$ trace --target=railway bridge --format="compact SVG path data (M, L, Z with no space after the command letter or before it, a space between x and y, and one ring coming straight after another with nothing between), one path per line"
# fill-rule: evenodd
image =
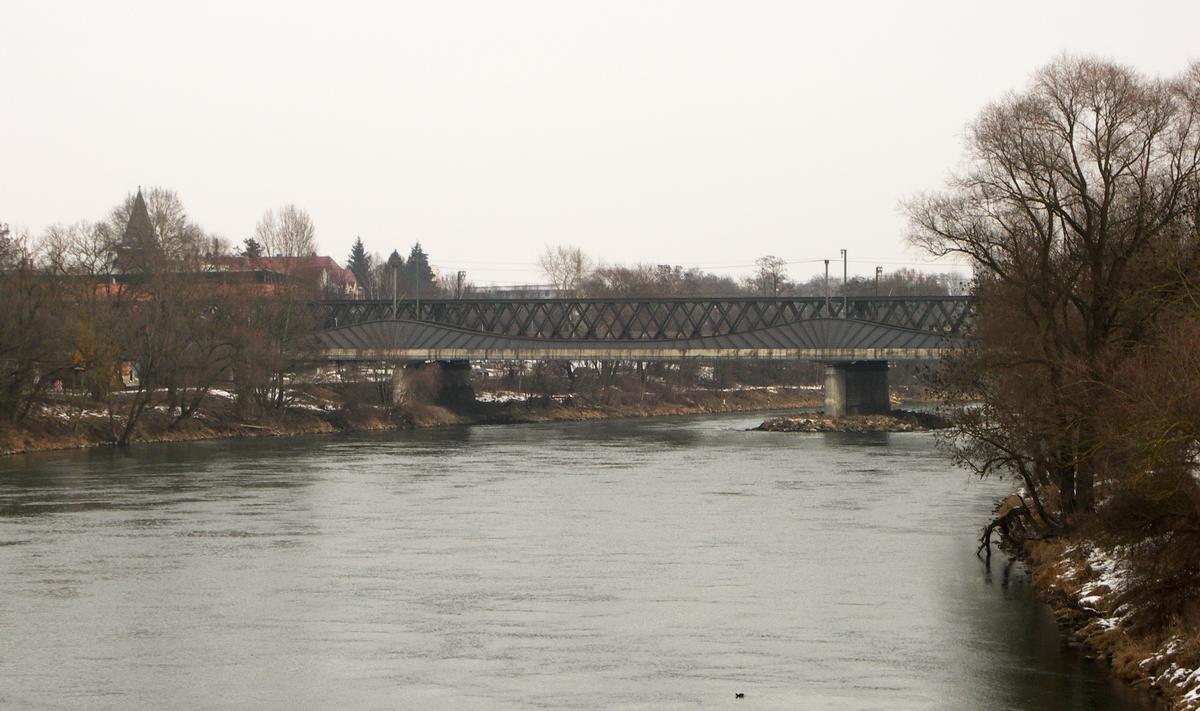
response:
M825 411L835 415L886 411L889 407L887 376L888 361L936 359L967 342L973 320L973 300L969 297L856 297L842 298L693 297L687 298L596 298L500 299L482 298L387 301L363 300L318 302L323 327L318 336L318 355L322 360L409 363L436 361L465 379L470 360L600 359L629 360L802 359L825 363ZM404 369L397 367L397 387L403 388Z

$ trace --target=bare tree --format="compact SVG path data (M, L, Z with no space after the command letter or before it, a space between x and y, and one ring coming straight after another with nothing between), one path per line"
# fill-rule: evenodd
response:
M49 227L42 239L48 265L54 270L64 274L97 276L110 274L113 270L115 253L105 231L101 225L85 221L70 224L56 224Z
M27 234L6 235L4 260L0 265L0 301L4 306L0 310L0 416L15 421L21 421L41 399L56 374L70 366L70 354L64 346L62 335L63 324L58 301L59 284L40 267Z
M1123 66L1097 60L1066 57L1039 71L1028 89L987 107L968 132L967 166L941 193L916 197L907 204L914 242L936 255L961 254L969 258L977 271L981 301L978 329L982 348L970 355L975 367L957 369L986 402L962 423L969 445L962 458L983 473L1001 468L1021 473L1032 487L1044 484L1058 499L1062 522L1093 506L1097 454L1104 448L1097 406L1109 386L1110 364L1147 335L1147 328L1170 300L1162 297L1178 287L1178 271L1163 258L1180 252L1181 225L1192 211L1200 162L1200 74L1196 67L1175 82L1150 80Z
M12 235L11 229L8 223L0 223L0 266L8 265L15 257L16 253L16 245Z
M566 245L547 246L539 258L539 265L547 280L556 288L568 293L577 291L594 268L593 260L579 248Z
M285 257L312 256L316 254L315 227L309 214L293 204L287 204L277 210L267 210L256 226L255 238L262 246L266 257Z
M928 273L909 268L901 268L886 272L878 279L861 276L851 276L846 287L846 293L850 296L876 296L887 297L965 295L970 282L970 276L953 272ZM798 296L825 296L825 276L818 274L805 281L791 285L791 293ZM837 281L837 290L841 293L842 286L840 276Z
M759 258L755 261L756 271L747 281L748 288L760 294L767 296L777 296L790 290L791 286L787 276L786 260L772 255L768 255Z

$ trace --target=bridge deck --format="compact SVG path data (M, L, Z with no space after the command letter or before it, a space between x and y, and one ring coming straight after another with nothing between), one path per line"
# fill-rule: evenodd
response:
M322 302L326 329L319 335L319 356L332 360L583 359L590 358L652 360L735 358L742 359L878 360L930 359L962 345L972 317L971 300L961 297L855 298L844 301L812 298L638 299L468 299L413 302L355 301Z

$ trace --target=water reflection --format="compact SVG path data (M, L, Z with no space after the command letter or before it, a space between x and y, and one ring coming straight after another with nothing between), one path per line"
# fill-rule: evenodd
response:
M223 442L13 459L0 478L0 640L4 703L21 706L154 707L688 708L729 706L740 691L755 708L922 709L1139 709L1139 700L1065 642L1021 571L997 555L988 566L974 557L974 533L1005 484L972 481L932 454L932 438L914 434L781 434L744 431L761 418L734 417L488 427L335 438Z

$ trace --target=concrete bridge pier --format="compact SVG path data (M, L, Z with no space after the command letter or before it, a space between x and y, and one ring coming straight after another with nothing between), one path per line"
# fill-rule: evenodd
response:
M436 403L446 405L468 404L474 401L474 393L470 380L470 362L465 360L443 361L431 361L415 360L396 363L393 368L392 381L393 386L392 403L398 405L414 402Z
M891 410L888 383L888 361L852 361L826 363L824 387L825 415L835 417L850 415L885 414Z
M471 370L470 361L466 360L454 360L450 361L437 361L440 368L440 385L437 400L440 404L455 405L469 404L475 401L475 394L470 379Z

